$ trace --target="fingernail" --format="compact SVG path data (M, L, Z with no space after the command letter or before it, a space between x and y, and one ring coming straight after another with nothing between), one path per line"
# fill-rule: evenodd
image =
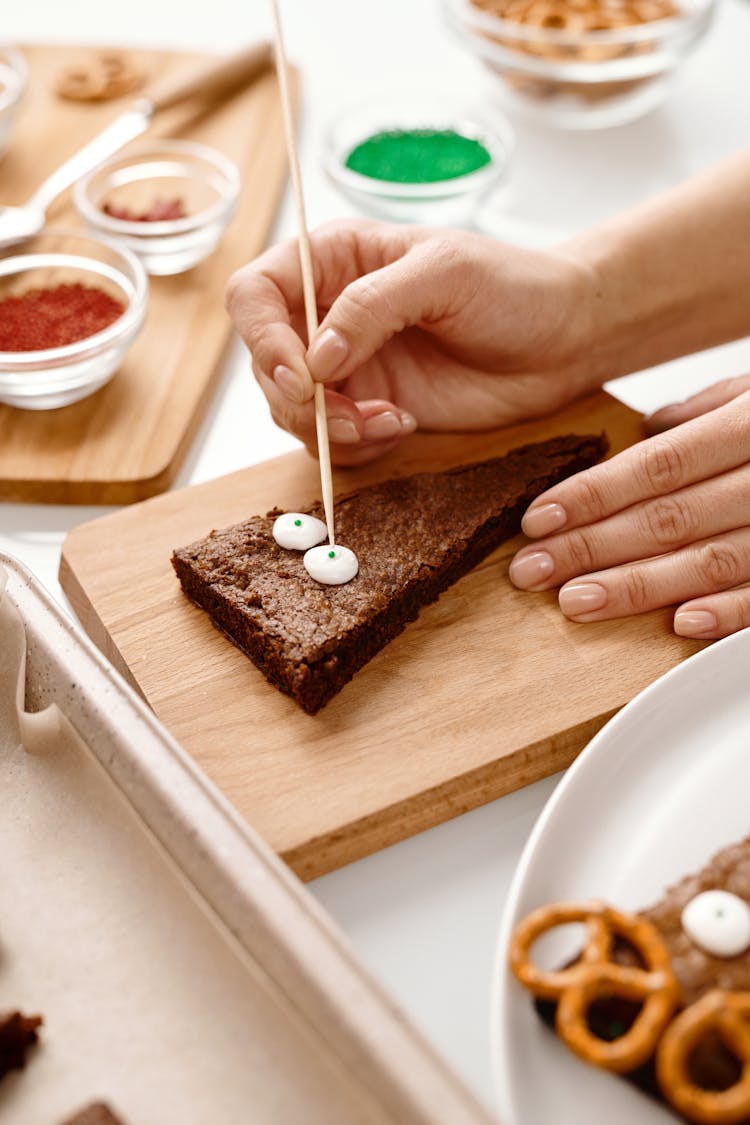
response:
M402 432L402 425L400 419L392 411L386 411L365 419L363 426L363 437L367 440L381 440L394 437Z
M522 521L522 529L529 537L539 537L547 535L564 527L567 521L567 513L561 505L556 503L546 503L529 509L525 514Z
M674 630L677 635L688 637L697 637L714 633L718 627L718 621L714 614L708 611L700 610L678 610L674 617Z
M300 403L304 400L305 390L305 383L302 377L289 368L283 365L277 365L273 371L273 379L275 383L288 398L295 402Z
M417 420L409 413L405 411L401 411L399 417L400 417L402 432L405 434L410 434L416 431L417 427Z
M360 435L354 422L349 419L336 418L328 419L328 432L330 440L337 443L346 444L354 444L360 440Z
M509 576L514 585L522 589L532 589L544 583L552 574L554 570L554 563L552 558L546 551L533 551L525 554L521 553L512 560L509 570Z
M567 617L575 617L600 610L606 606L608 599L606 589L597 583L573 583L563 586L559 594L559 604L562 611Z
M333 329L326 329L312 345L308 353L307 360L312 372L319 377L323 377L333 374L344 361L349 352L349 345L346 339Z

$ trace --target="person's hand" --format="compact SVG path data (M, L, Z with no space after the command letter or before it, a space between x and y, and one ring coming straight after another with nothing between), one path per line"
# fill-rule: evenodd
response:
M382 455L415 429L477 431L545 414L593 387L585 367L591 319L596 302L596 278L565 251L541 253L508 246L479 235L358 220L331 223L311 234L317 301L323 321L308 350L297 240L278 244L231 278L227 293L227 306L251 353L255 375L267 397L274 420L316 452L312 378L325 383L332 458L336 464L358 464Z
M605 620L675 604L674 629L679 635L712 640L750 626L750 583L750 375L717 384L683 403L659 410L647 420L647 426L658 434L547 491L530 505L523 519L523 532L538 541L516 553L509 575L516 586L533 591L559 587L559 605L565 615L577 622Z
M750 374L729 378L719 381L698 392L682 402L670 404L658 410L644 420L644 427L648 434L660 433L715 409L731 401L745 391L750 390Z

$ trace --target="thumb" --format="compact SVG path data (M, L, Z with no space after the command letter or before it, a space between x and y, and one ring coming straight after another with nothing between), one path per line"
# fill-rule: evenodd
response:
M659 433L690 420L726 404L745 391L750 390L750 374L722 380L693 395L683 402L669 405L658 410L643 420L647 434L651 435Z
M318 381L343 380L363 366L394 336L406 328L435 321L456 305L458 272L451 267L456 258L455 253L441 255L432 242L424 242L413 247L403 256L387 266L367 274L346 286L330 308L308 350L306 360L311 375Z

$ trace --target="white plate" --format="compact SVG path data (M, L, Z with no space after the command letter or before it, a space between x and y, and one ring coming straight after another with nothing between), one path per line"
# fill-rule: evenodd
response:
M709 647L663 676L626 706L592 740L550 798L527 843L509 894L500 931L493 992L493 1051L503 1123L510 1125L641 1125L674 1125L675 1117L623 1080L581 1063L544 1027L534 1012L529 995L507 971L508 937L518 920L538 905L568 899L598 897L626 910L640 910L660 898L666 886L703 865L717 849L750 833L750 689L750 628ZM555 949L547 942L547 955L555 959L572 951L569 935L559 935Z

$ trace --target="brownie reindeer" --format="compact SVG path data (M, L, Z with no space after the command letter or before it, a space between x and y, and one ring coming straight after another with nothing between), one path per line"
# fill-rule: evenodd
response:
M688 1121L708 1125L750 1122L750 838L721 851L703 870L670 888L656 905L637 914L625 914L599 901L563 903L539 908L523 919L514 931L509 955L512 972L536 997L538 1010L572 1051L589 1063L628 1077L646 1091L666 1101ZM585 945L577 959L556 971L541 970L531 960L531 947L544 932L569 923L585 924Z

